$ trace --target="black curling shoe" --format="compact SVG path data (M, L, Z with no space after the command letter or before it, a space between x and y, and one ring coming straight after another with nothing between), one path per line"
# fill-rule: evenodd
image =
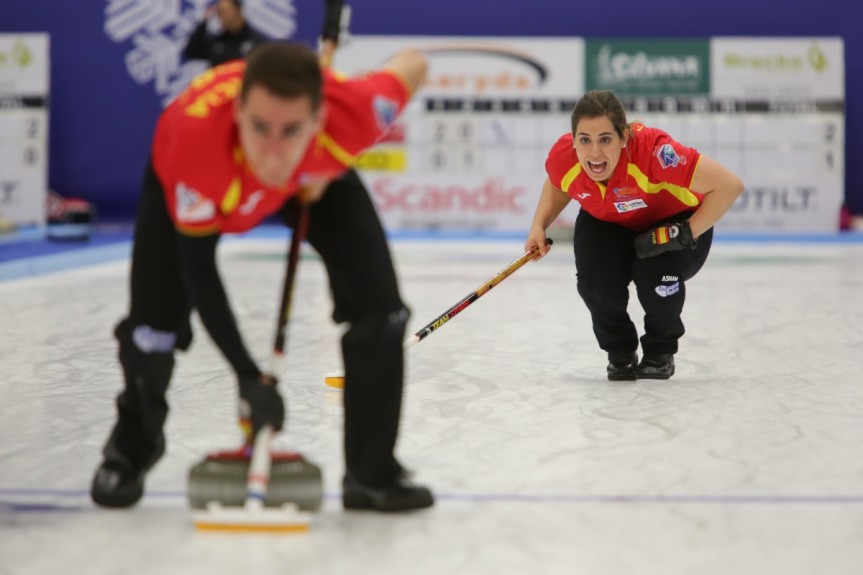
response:
M614 381L630 381L636 379L636 369L638 362L637 352L609 352L608 356L609 362L607 369L607 375L609 380Z
M675 368L674 359L672 354L656 354L654 355L645 355L642 360L637 366L636 373L638 379L669 379L675 372Z
M345 509L358 510L371 510L385 512L393 512L406 511L427 508L432 506L435 500L429 488L413 484L404 472L396 477L390 484L379 488L368 487L360 483L347 473L343 481L343 505Z
M105 460L96 471L91 488L91 497L94 502L102 507L115 508L126 508L135 505L142 497L144 490L144 481L145 471L136 472L127 464L111 460Z

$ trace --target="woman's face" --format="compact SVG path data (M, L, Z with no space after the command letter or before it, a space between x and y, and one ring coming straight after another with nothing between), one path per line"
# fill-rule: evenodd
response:
M573 139L576 152L582 168L592 180L599 182L608 182L618 163L622 150L627 143L618 135L611 121L605 116L579 119Z

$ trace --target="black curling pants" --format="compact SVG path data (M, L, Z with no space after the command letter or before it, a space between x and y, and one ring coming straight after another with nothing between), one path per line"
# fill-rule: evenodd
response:
M594 333L601 349L610 352L635 351L638 347L638 333L627 311L629 299L629 284L634 281L639 301L644 311L644 334L641 338L642 353L646 355L661 354L675 354L678 350L678 341L685 331L681 316L686 295L685 282L694 276L706 261L712 241L713 229L709 230L698 239L696 248L669 252L648 259L640 259L635 255L634 242L636 232L617 224L602 221L581 210L576 219L574 238L574 249L577 277L577 290L591 313ZM666 221L680 221L692 215L687 213L674 216Z
M402 470L394 455L401 411L403 380L403 341L409 313L400 297L396 275L384 231L365 186L354 171L349 171L344 177L331 183L322 199L311 205L307 240L322 258L328 273L334 305L333 319L339 323L348 322L349 328L341 340L345 370L344 405L344 440L346 469L358 480L376 488L389 482ZM286 208L285 220L294 222L296 206L292 201Z
M106 459L138 471L149 469L166 450L163 429L168 413L166 395L174 365L174 348L186 349L191 342L190 305L185 296L177 260L176 233L165 207L165 201L161 186L149 165L144 176L135 228L130 279L130 313L115 328L114 335L119 345L119 358L123 371L125 386L116 399L118 418L103 451Z

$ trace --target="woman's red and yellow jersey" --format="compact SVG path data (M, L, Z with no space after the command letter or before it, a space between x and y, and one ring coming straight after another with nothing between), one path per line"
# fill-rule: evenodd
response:
M300 184L305 181L335 178L353 165L359 153L374 145L395 120L410 98L409 89L401 78L392 73L380 71L362 77L348 79L324 70L325 127L315 137L290 180L279 188L268 187L257 180L244 158L235 121L235 100L239 97L245 61L233 61L207 71L192 82L188 89L173 101L158 120L152 148L152 163L165 192L168 209L176 228L187 235L205 235L218 232L241 232L249 230L280 209L287 200L297 193Z
M582 168L573 145L573 134L565 134L552 146L546 161L546 172L551 183L578 201L583 209L598 219L619 224L637 231L645 229L657 222L679 213L694 210L703 201L703 195L692 191L690 187L700 155L695 149L683 146L661 130L634 123L632 127L631 135L608 184L593 181Z

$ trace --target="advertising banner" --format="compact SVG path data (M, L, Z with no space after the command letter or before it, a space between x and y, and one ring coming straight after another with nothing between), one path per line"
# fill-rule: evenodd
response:
M711 39L713 97L744 113L728 114L726 121L740 125L740 154L746 169L740 173L748 187L718 228L724 230L779 232L831 232L837 229L839 212L844 198L845 108L843 42L841 38L723 38Z
M718 231L744 232L799 233L824 232L836 230L842 201L842 181L838 178L787 179L750 177L745 183L747 188L717 226Z
M480 232L527 232L539 195L542 182L528 176L495 175L466 177L440 174L417 174L408 176L366 171L363 177L373 195L387 229L401 231Z
M405 48L419 49L427 55L430 63L429 78L421 93L422 98L451 97L474 98L540 98L544 97L575 98L584 92L583 77L584 41L578 38L452 37L352 36L345 47L336 53L334 67L347 73L359 73L380 66L388 57Z
M426 52L431 66L428 81L385 140L361 158L359 163L388 231L406 232L527 234L545 176L544 165L548 150L561 135L569 131L569 117L576 98L583 92L583 39L468 37L354 37L346 48L338 53L333 66L346 73L359 73L381 65L389 56L409 46ZM564 218L575 218L568 210Z
M739 98L777 100L817 100L843 102L845 93L843 42L841 38L744 38L718 37L711 40L712 55L711 59L712 91L714 96L720 98Z
M47 34L0 34L0 218L21 225L42 225L45 219L45 201L47 193L48 157L49 38Z
M614 90L617 94L651 95L710 94L710 44L708 40L607 39L587 39L585 50L586 89Z

